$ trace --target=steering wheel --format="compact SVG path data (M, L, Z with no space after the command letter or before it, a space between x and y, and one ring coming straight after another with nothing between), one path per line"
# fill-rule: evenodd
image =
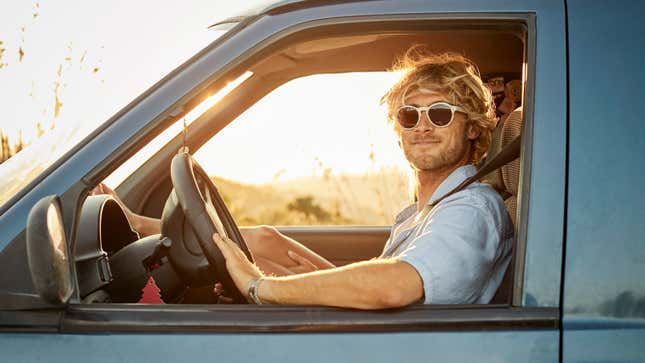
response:
M200 246L208 262L215 270L219 281L223 284L224 288L232 294L231 298L236 302L243 303L247 301L233 282L226 267L226 262L221 252L212 239L213 234L216 233L223 237L228 237L236 243L251 261L253 261L247 246L233 218L228 210L215 185L194 158L185 150L179 152L173 159L171 163L171 178L177 199L188 222L193 228Z

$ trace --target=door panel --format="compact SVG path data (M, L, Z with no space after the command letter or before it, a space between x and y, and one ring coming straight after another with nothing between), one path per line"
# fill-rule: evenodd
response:
M563 362L642 362L645 358L645 285L642 280L645 275L644 222L643 166L645 162L645 132L640 106L645 96L643 89L645 74L642 68L645 51L642 46L635 46L634 40L642 44L645 28L642 17L645 12L645 2L623 1L618 7L609 2L570 0L568 4L570 71L570 114L568 207L563 326ZM627 106L615 107L618 103Z
M337 266L359 261L364 261L379 256L381 253L390 233L390 227L280 227L279 231L292 238L324 257Z
M247 362L371 362L375 363L408 362L492 362L558 362L557 331L530 331L508 332L411 333L386 334L374 333L312 334L293 333L281 334L218 334L214 335L198 334L154 334L92 335L10 334L0 335L0 347L5 357L14 357L17 361L78 362L96 361L115 362L149 362L154 363L183 361L200 362L204 361Z

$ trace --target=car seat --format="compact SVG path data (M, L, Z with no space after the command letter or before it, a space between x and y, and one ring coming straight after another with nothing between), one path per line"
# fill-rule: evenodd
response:
M486 181L492 184L495 189L499 191L503 198L508 212L515 228L517 236L517 198L519 182L520 163L520 159L517 158L493 172L486 177ZM518 107L509 114L502 124L498 126L493 134L493 138L488 158L495 156L501 150L518 136L520 135L523 121L523 111L522 107ZM491 304L506 304L510 303L512 292L514 260L511 260L503 279L496 293L491 301Z

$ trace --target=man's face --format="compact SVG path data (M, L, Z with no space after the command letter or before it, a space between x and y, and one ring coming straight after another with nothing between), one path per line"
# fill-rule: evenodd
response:
M414 168L421 171L434 171L454 168L465 159L470 147L470 140L476 139L479 133L477 129L470 125L465 114L461 112L455 112L453 121L446 127L438 128L430 123L424 110L421 114L421 119L417 126L411 129L404 129L397 122L396 130L399 135L402 149L407 159ZM447 97L439 93L413 92L405 98L404 104L419 107L426 107L438 102L449 102Z

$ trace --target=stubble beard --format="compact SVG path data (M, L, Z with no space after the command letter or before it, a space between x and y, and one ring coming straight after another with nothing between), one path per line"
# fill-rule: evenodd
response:
M470 147L470 143L464 138L459 138L447 144L441 143L433 146L441 149L436 153L427 153L419 149L414 151L415 145L409 145L412 147L404 149L404 153L411 166L417 171L436 171L455 168L461 161L465 159Z

